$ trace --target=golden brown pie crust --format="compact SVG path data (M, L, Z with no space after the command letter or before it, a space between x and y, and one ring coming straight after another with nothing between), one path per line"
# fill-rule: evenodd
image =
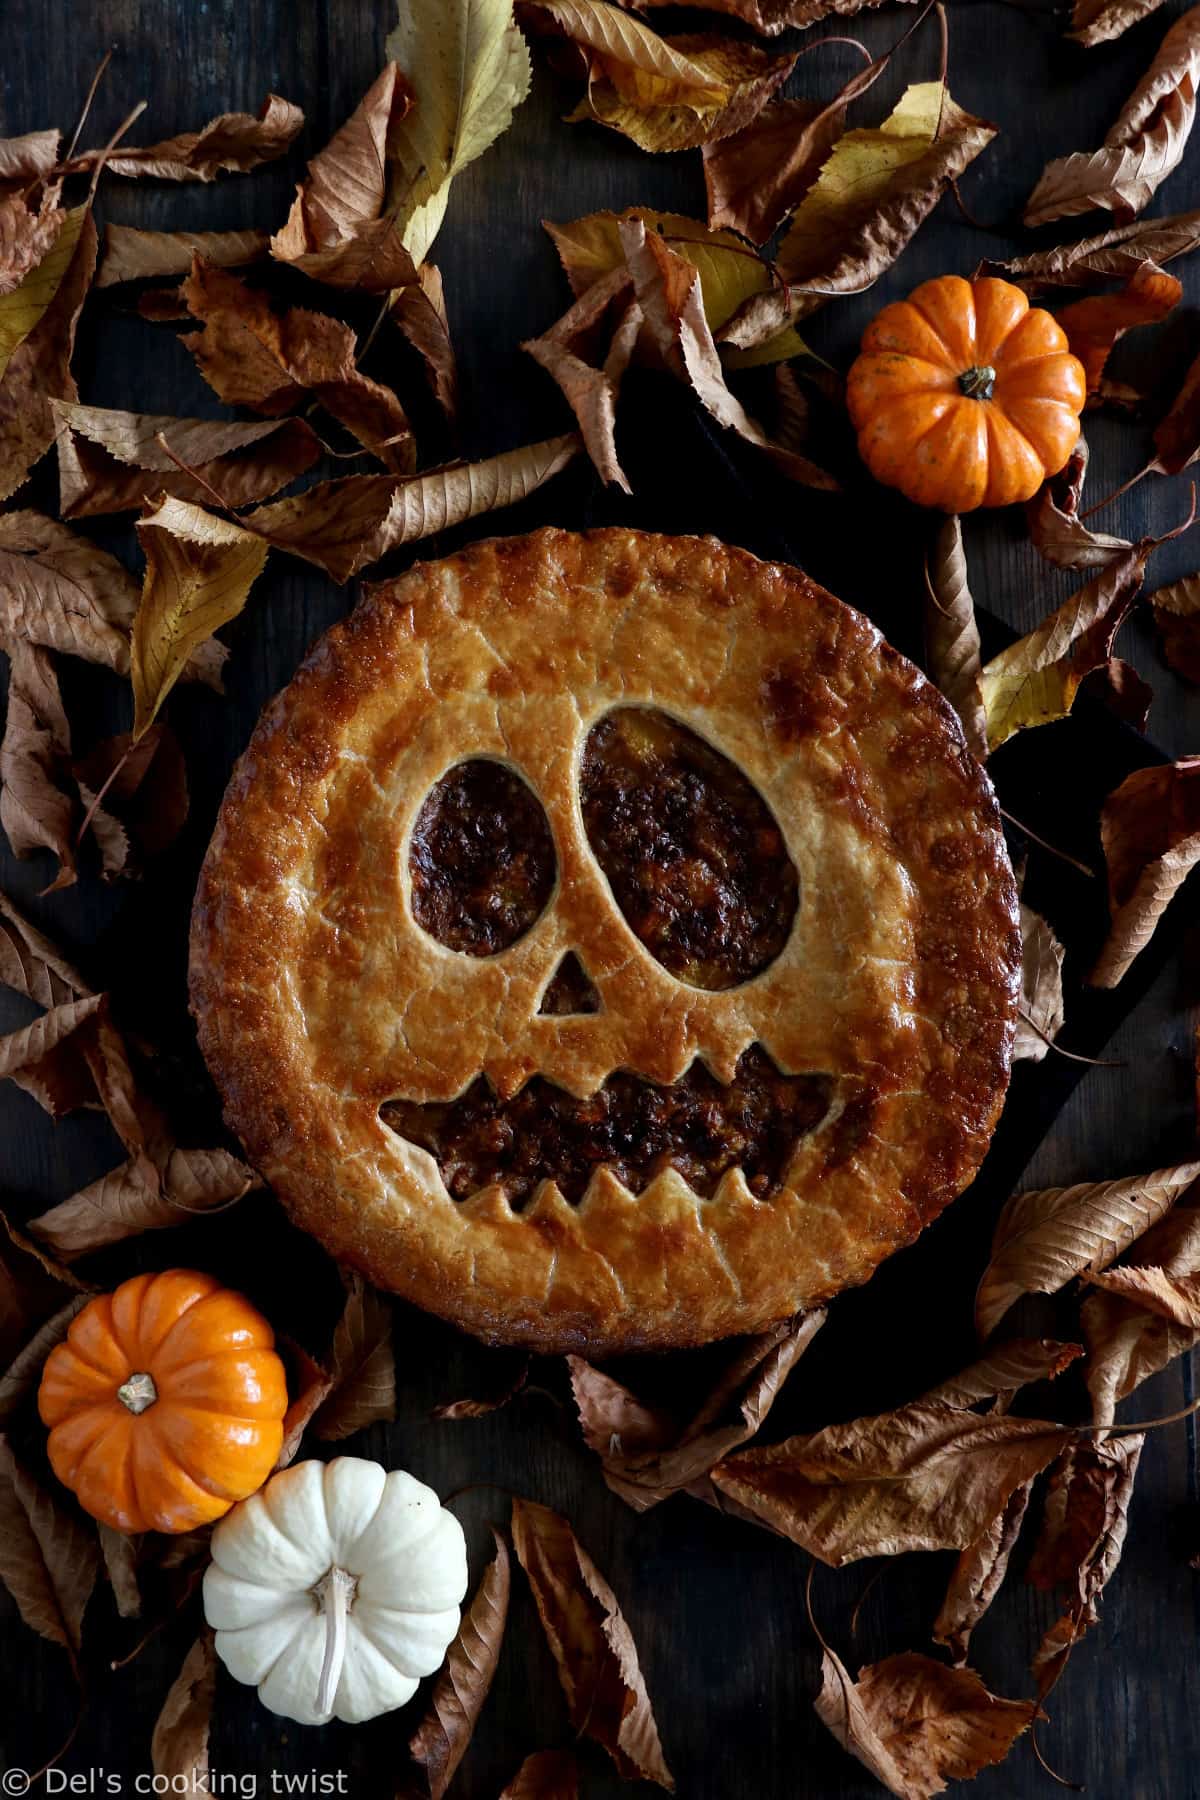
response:
M801 574L708 539L554 530L479 544L375 588L316 645L287 689L268 706L232 778L201 877L192 926L191 991L201 1044L235 1132L297 1222L378 1283L488 1339L595 1354L688 1344L760 1328L865 1279L969 1183L983 1156L1007 1086L1021 962L1016 896L992 790L942 696L860 616ZM506 1095L537 1073L583 1097L619 1067L668 1083L699 1057L722 1082L755 1042L786 1072L823 1071L838 1078L831 1116L798 1144L781 1191L755 1200L737 1167L703 1200L670 1168L634 1196L603 1166L577 1206L547 1182L520 1213L494 1187L454 1202L431 1155L395 1135L378 1116L385 1100L449 1101L483 1072ZM625 922L589 847L578 802L578 764L589 729L610 708L651 704L711 741L751 779L779 822L801 882L798 914L781 956L751 981L718 992L687 986L654 961ZM482 958L446 948L416 925L408 899L408 833L431 786L458 761L479 755L511 762L540 796L556 840L558 884L536 925L502 953ZM579 956L602 1002L590 1015L538 1013L540 999L567 951Z

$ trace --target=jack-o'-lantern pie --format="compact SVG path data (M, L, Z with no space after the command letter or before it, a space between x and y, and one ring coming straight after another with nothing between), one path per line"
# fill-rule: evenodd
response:
M801 574L708 539L553 530L478 545L375 588L318 645L264 715L232 779L203 871L192 924L191 989L201 1042L234 1129L295 1220L374 1281L490 1340L599 1353L690 1344L761 1328L864 1280L966 1186L981 1161L1006 1090L1021 966L1015 890L992 791L941 695L868 622Z

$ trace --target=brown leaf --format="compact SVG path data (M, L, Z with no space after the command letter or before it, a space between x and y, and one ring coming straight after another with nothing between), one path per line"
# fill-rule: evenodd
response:
M795 213L776 255L784 286L749 299L719 333L722 344L745 348L760 344L788 323L816 309L827 296L860 292L891 266L950 185L995 137L996 128L960 109L941 82L911 85L882 126L845 132Z
M0 822L18 859L45 849L57 858L59 869L49 888L68 886L76 880L74 835L75 807L66 778L71 750L69 729L52 657L45 650L16 638L0 644L8 651L10 670L4 737L0 744Z
M59 204L61 183L43 188L39 205L30 205L26 194L0 190L0 377L13 349L37 322L60 282L77 241L83 215L81 208L66 214Z
M63 1075L67 1066L59 1052L95 1017L104 1002L99 995L63 1001L26 1026L0 1037L0 1080L13 1079L34 1096L53 1117L57 1118L81 1104L79 1086L74 1074Z
M1079 507L1090 452L1085 439L1081 437L1062 471L1046 481L1037 495L1027 504L1026 515L1032 541L1040 554L1056 567L1080 570L1102 569L1133 548L1129 541L1091 530L1079 516Z
M1200 1332L1181 1327L1136 1301L1112 1292L1097 1291L1089 1295L1081 1310L1081 1321L1088 1347L1087 1382L1097 1424L1112 1424L1117 1402L1125 1398L1143 1382L1200 1342ZM1187 1279L1200 1273L1200 1210L1184 1203L1148 1231L1136 1246L1138 1259L1170 1279Z
M97 288L138 280L188 275L196 256L211 266L224 268L241 267L264 260L269 254L270 238L267 232L253 229L218 232L168 232L146 231L109 222L106 226L104 250L94 281Z
M1020 911L1022 943L1022 998L1013 1050L1013 1060L1042 1061L1048 1053L1050 1045L1061 1029L1065 1018L1062 973L1065 951L1051 927L1045 919L1022 904Z
M98 1526L98 1535L105 1571L111 1586L119 1615L124 1618L140 1617L142 1600L137 1571L139 1539L100 1522Z
M1145 1310L1187 1332L1200 1332L1200 1275L1170 1276L1161 1267L1117 1267L1092 1277L1093 1285L1132 1301Z
M311 428L302 418L256 424L131 413L57 402L60 513L64 519L134 509L164 493L200 503L214 487L232 508L267 498L312 466L320 454L320 445ZM178 468L178 460L197 471L198 480ZM174 458L157 441L160 435L174 454Z
M962 539L961 522L957 515L950 515L936 533L933 556L926 563L925 647L928 671L957 714L969 749L982 762L988 754L986 717L980 685L981 662L979 637Z
M1154 592L1148 599L1161 637L1163 653L1168 665L1190 682L1200 685L1200 574L1185 577Z
M1099 390L1109 354L1120 337L1133 327L1160 322L1174 309L1182 295L1182 283L1150 261L1144 261L1117 293L1088 296L1072 303L1057 314L1057 322L1067 334L1069 349L1084 365L1088 395L1094 397Z
M952 1669L916 1652L900 1653L861 1670L856 1683L828 1646L823 1651L823 1686L813 1706L834 1737L900 1800L922 1800L945 1791L948 1781L971 1781L982 1769L1003 1761L1018 1738L1039 1714L1035 1702L1002 1699L991 1694L979 1676L969 1669Z
M430 387L447 420L453 423L457 417L458 403L457 363L451 339L441 276L436 267L424 262L417 271L417 280L402 286L392 299L390 317L406 340L422 358Z
M1200 355L1189 367L1179 392L1168 412L1157 426L1154 435L1156 455L1150 467L1154 472L1176 474L1192 464L1200 454Z
M196 259L183 291L192 315L201 321L204 329L181 340L193 353L202 374L222 400L274 417L294 409L312 395L391 471L402 474L412 471L415 455L411 431L402 406L393 391L363 375L357 367L354 331L335 318L296 307L277 314L265 294L247 287L235 276Z
M1131 222L1075 242L1028 254L1003 262L985 264L986 271L1042 286L1080 286L1132 277L1145 261L1161 265L1200 247L1200 210L1166 217Z
M72 1196L28 1222L28 1231L68 1262L143 1231L166 1228L186 1223L190 1217L210 1210L221 1211L261 1184L256 1174L226 1150L189 1150L176 1147L171 1151L157 1181L148 1181L138 1159L133 1157Z
M1109 936L1088 979L1094 986L1113 987L1119 982L1150 939L1172 898L1200 858L1200 757L1135 771L1108 796L1101 813L1101 834L1108 871L1108 893L1111 918Z
M395 61L387 64L352 115L308 167L307 179L300 185L287 222L271 241L271 255L294 265L327 284L381 293L415 280L413 265L394 218L380 219L386 195L389 151L397 125L413 105L413 92Z
M541 1505L517 1497L512 1508L513 1545L531 1586L545 1635L555 1660L573 1728L604 1746L623 1778L649 1780L672 1792L675 1783L663 1758L656 1724L640 1669L635 1643L612 1590L563 1517Z
M641 324L642 313L632 295L632 284L625 268L615 269L586 289L557 322L538 338L527 340L521 345L556 382L576 417L586 450L601 478L629 493L631 489L618 460L615 442L616 409L620 386ZM610 341L601 361L588 361L585 348L607 321L613 324Z
M588 91L570 119L590 119L624 133L644 150L660 152L694 148L740 130L752 120L793 69L796 53L778 55L745 41L697 34L665 39L606 0L523 0L522 19L536 25L553 21L579 50L587 71Z
M535 1753L527 1757L516 1774L503 1790L499 1800L578 1800L579 1790L578 1766L573 1756L567 1751L548 1750Z
M151 1757L154 1774L172 1784L165 1791L188 1794L209 1792L209 1740L216 1686L216 1660L212 1631L206 1626L196 1639L168 1693L154 1727L151 1743Z
M947 1646L956 1667L966 1663L971 1634L991 1605L1006 1576L1009 1563L1027 1512L1034 1484L1030 1480L1015 1488L1000 1511L960 1554L932 1630L934 1641Z
M789 28L803 29L828 18L853 16L863 11L874 11L885 0L697 0L697 10L716 12L737 19L764 35L775 35ZM619 0L620 4L641 9L675 4L677 0Z
M284 1358L288 1373L288 1388L291 1399L283 1421L283 1442L274 1468L279 1469L289 1466L295 1459L309 1424L332 1390L333 1379L301 1346L292 1341L277 1341L276 1348Z
M962 1549L974 1541L1003 1508L1014 1489L1034 1477L1071 1438L1069 1430L1043 1421L979 1415L938 1401L921 1400L887 1414L840 1424L766 1448L746 1450L718 1465L712 1475L719 1490L834 1568L866 1556L897 1554L910 1549Z
M993 751L1018 731L1067 716L1084 677L1109 660L1115 636L1138 595L1154 540L1144 539L1119 556L1115 556L1040 625L990 661L982 670L981 684L988 725L988 742Z
M27 1398L37 1390L46 1358L51 1350L65 1339L69 1325L90 1298L89 1294L82 1292L75 1294L43 1323L15 1355L0 1379L0 1425L6 1426Z
M197 132L184 133L147 147L122 146L113 153L87 152L72 159L64 168L73 173L93 168L102 156L106 174L162 180L210 182L221 172L246 173L285 154L305 122L302 110L270 92L257 115L234 113L218 116Z
M529 1376L531 1364L531 1356L527 1353L519 1356L511 1376L505 1380L489 1398L469 1397L439 1405L431 1409L430 1418L439 1422L456 1422L488 1416L504 1408L524 1390Z
M0 383L0 500L10 497L24 482L35 464L54 442L56 426L51 401L55 398L74 402L79 396L71 370L77 322L94 273L97 244L96 230L90 212L85 216L71 263L39 322L12 352Z
M492 1684L507 1622L511 1580L509 1551L503 1537L493 1529L497 1549L464 1616L430 1696L428 1710L409 1742L410 1753L421 1772L421 1790L432 1800L442 1800L471 1741L475 1726Z
M162 853L174 842L186 821L189 804L186 764L177 738L161 721L150 727L139 741L124 733L98 743L72 769L101 852L103 876L108 879L123 875L139 875L146 859Z
M1008 1201L998 1220L989 1261L976 1295L976 1323L982 1337L987 1337L1023 1293L1057 1293L1073 1276L1095 1274L1109 1265L1170 1210L1173 1204L1200 1176L1200 1163L1187 1163L1141 1176L1019 1193Z
M46 129L0 140L0 183L19 182L23 184L37 180L51 173L58 161L61 132L56 129Z
M395 1419L396 1399L391 1307L387 1300L357 1274L349 1275L346 1304L335 1331L329 1359L331 1393L312 1418L313 1435L325 1441L338 1441L375 1423Z
M100 1559L95 1535L39 1485L15 1457L6 1440L0 1436L0 1575L25 1623L42 1636L66 1649L73 1663L80 1647L83 1616L96 1581Z
M1143 210L1161 183L1181 162L1194 121L1196 106L1195 84L1200 75L1200 8L1193 8L1176 19L1166 34L1153 63L1133 90L1098 151L1057 158L1048 164L1026 204L1024 223L1031 227L1098 208L1109 210L1122 223Z
M1113 40L1158 9L1164 0L1075 0L1072 13L1072 29L1068 35L1076 42L1088 47Z
M605 1462L606 1481L612 1464L654 1453L670 1445L678 1436L678 1427L666 1413L646 1405L612 1377L576 1355L565 1358L585 1443Z
M1089 677L1093 692L1112 713L1141 733L1145 733L1154 696L1154 690L1144 681L1132 665L1118 658L1111 658Z
M1056 1340L1016 1338L991 1347L983 1356L953 1377L937 1385L921 1397L923 1401L935 1401L958 1408L973 1407L984 1401L998 1402L1000 1411L1006 1411L1018 1391L1027 1385L1056 1378L1084 1352L1080 1344Z
M0 631L12 638L98 663L124 676L129 671L129 632L137 608L138 585L119 561L70 529L33 510L0 513Z

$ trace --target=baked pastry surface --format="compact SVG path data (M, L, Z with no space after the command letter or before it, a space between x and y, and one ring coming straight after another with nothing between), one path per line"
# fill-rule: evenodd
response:
M200 882L192 924L191 995L201 1043L233 1129L297 1222L378 1283L488 1339L596 1353L690 1344L762 1327L865 1279L971 1181L1006 1093L1020 975L1016 895L991 788L942 696L868 622L801 574L707 539L552 530L482 543L375 588L321 640L263 716L231 780Z

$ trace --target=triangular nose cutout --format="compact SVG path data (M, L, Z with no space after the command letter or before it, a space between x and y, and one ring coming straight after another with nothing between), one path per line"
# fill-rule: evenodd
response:
M600 999L578 956L573 952L567 952L562 958L544 993L539 1009L539 1014L560 1016L598 1013L601 1009Z

